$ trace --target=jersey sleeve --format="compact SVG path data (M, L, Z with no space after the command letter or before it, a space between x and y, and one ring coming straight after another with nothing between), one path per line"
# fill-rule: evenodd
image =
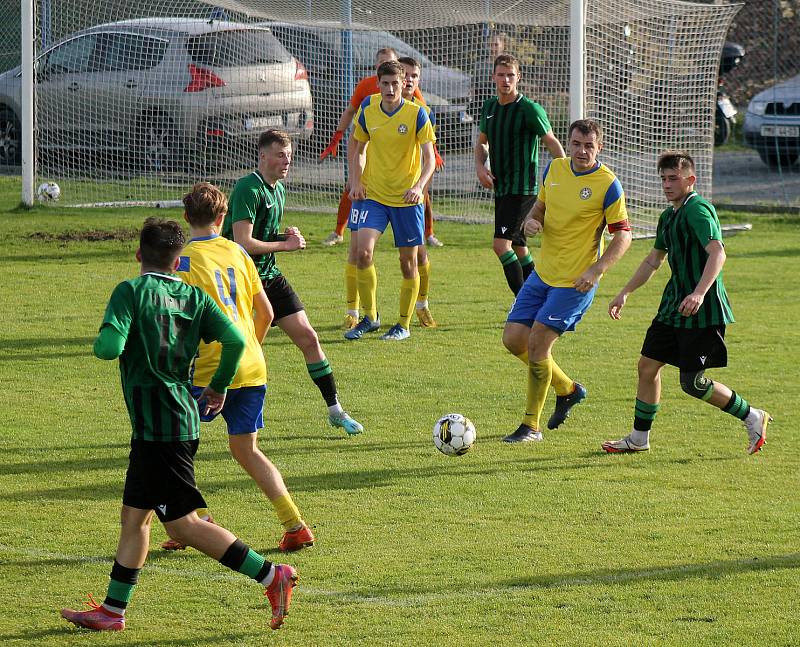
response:
M701 245L704 247L712 240L722 240L722 234L720 225L714 209L709 205L702 203L688 210L686 215L687 223L694 233Z
M427 143L436 141L436 137L432 125L425 108L419 106L416 122L416 138L418 143L422 145Z
M370 97L367 97L362 103L354 121L353 137L358 141L363 142L369 142L369 135L366 122L365 111L366 107L369 105Z
M609 225L627 220L628 216L625 203L625 199L623 190L619 180L615 178L608 188L604 197L603 205L605 221Z
M200 330L200 335L204 342L209 343L214 341L218 341L228 328L232 326L232 322L219 307L215 301L206 293L199 288L195 288L199 294L202 306L202 312Z
M670 211L670 207L661 213L657 224L655 240L653 245L654 249L665 251L668 249L664 238L664 228L666 219Z
M546 204L546 185L545 181L550 171L552 163L552 159L547 165L544 170L542 180L539 187L539 192L537 195L537 199L542 202Z
M109 326L113 327L120 335L127 339L133 321L134 313L133 287L128 283L124 282L117 285L113 292L107 305L103 320L100 329Z
M252 259L244 249L240 247L240 250L243 256L249 282L253 286L252 293L256 294L261 291L263 287L259 273Z
M240 181L235 186L230 196L228 212L232 222L246 220L251 223L255 223L259 198L255 184L245 185Z
M543 136L552 130L547 114L543 107L539 103L531 102L526 105L526 121L528 128L532 130L537 136Z
M479 123L479 132L486 134L488 129L487 120L488 105L491 100L492 99L488 99L484 101L481 109L481 113Z
M375 92L376 88L376 82L375 77L366 77L359 82L356 87L350 100L350 105L352 108L357 110L361 105L365 99Z
M426 110L428 116L435 133L437 125L435 114L433 110L429 107L427 107Z

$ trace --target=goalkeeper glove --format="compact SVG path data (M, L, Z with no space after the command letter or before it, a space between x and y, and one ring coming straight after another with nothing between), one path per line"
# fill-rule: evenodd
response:
M437 148L434 145L435 168L436 171L439 171L444 165L444 160L440 155Z
M322 152L319 159L322 161L328 156L337 157L339 144L342 139L344 134L343 131L337 130L333 135L328 145Z

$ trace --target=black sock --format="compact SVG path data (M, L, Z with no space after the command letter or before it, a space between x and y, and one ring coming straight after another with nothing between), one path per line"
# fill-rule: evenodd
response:
M323 357L323 361L307 364L307 369L312 380L319 389L328 407L336 405L338 401L337 390L334 375L327 359Z
M523 285L523 271L516 254L513 250L510 250L499 257L509 287L516 296Z

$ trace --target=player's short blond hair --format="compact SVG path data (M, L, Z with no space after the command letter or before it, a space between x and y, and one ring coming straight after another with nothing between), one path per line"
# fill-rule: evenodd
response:
M189 223L195 227L203 227L215 222L220 215L226 215L228 208L227 198L221 190L209 182L199 182L193 186L192 190L184 196L183 203L186 216Z
M498 66L510 67L514 68L519 75L520 71L520 63L518 59L514 56L510 54L501 54L494 59L493 70L496 70Z

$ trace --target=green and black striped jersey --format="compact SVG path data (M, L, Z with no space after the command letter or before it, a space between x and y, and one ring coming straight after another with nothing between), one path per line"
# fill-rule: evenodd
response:
M516 101L502 106L496 96L486 100L483 106L480 121L480 131L487 136L489 147L489 155L492 173L495 177L495 196L518 195L538 195L538 159L540 138L552 130L546 112L542 106L519 93Z
M133 438L165 442L195 440L199 435L199 418L198 407L191 394L190 368L201 338L209 343L220 338L232 323L211 298L200 289L183 283L179 278L168 274L147 273L139 277L119 283L111 295L101 327L111 326L127 340L119 361L123 393L133 429Z
M233 230L233 222L247 220L253 224L253 238L265 242L274 242L279 240L279 232L285 204L285 188L279 180L273 187L268 184L257 170L239 180L234 187L229 200L229 209L222 227L222 236L234 241ZM252 255L252 258L257 268L262 281L268 281L282 274L276 264L274 253Z
M664 324L676 327L694 329L726 324L734 322L732 310L724 285L721 271L709 290L698 313L687 317L679 313L678 309L683 299L694 291L703 273L708 257L705 247L713 240L722 240L721 228L714 206L692 191L678 210L671 206L662 213L659 219L654 247L667 252L667 260L673 274L664 289L656 319Z

